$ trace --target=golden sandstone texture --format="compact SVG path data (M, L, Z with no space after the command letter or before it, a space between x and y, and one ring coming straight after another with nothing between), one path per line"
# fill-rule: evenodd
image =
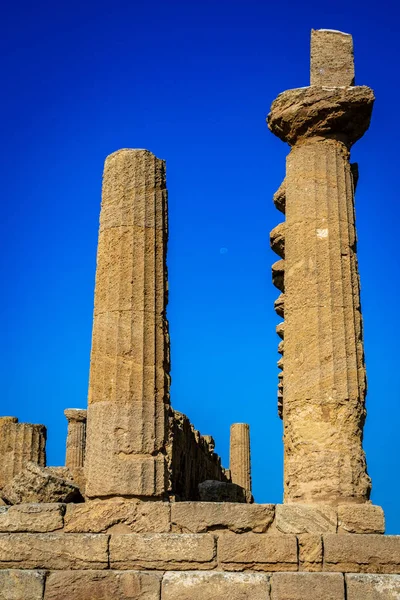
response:
M45 466L46 462L45 448L46 436L46 428L42 425L37 425L26 423L18 423L17 417L0 417L0 489L7 484L31 461L41 466Z
M169 339L166 315L167 292L166 248L168 234L167 215L167 194L165 176L165 163L146 150L126 150L118 151L108 157L104 166L102 201L98 247L90 375L86 459L86 495L97 497L114 495L162 496L166 487L166 467L165 452L169 398Z
M268 119L270 129L291 146L285 179L274 196L275 206L286 218L271 231L271 246L280 259L273 264L273 282L281 293L274 306L282 320L277 326L279 360L278 407L284 423L285 465L285 504L252 504L249 426L239 423L232 425L230 472L223 469L211 436L201 436L186 417L169 406L169 340L166 316L167 292L166 249L168 230L164 162L145 150L121 150L109 156L105 164L98 251L88 410L67 409L68 428L66 467L45 467L45 427L0 418L0 573L0 600L227 600L400 600L400 536L385 536L384 511L368 502L370 487L362 444L366 389L354 215L354 195L359 169L350 163L350 149L368 127L374 98L370 88L355 86L352 38L346 34L322 29L311 33L311 87L283 92L273 104Z
M231 425L230 434L230 469L232 482L240 486L251 493L251 469L250 446L250 429L248 424L244 423L235 423Z
M279 366L283 368L278 387L278 407L284 423L284 481L286 502L363 503L368 500L371 486L362 445L362 436L365 413L366 383L354 212L354 181L350 161L350 148L364 133L369 125L374 98L372 90L365 86L357 87L352 86L354 75L351 36L337 32L313 32L311 56L311 87L285 91L273 102L267 123L272 132L291 146L286 165L286 177L274 202L285 215L285 220L271 232L271 246L281 258L273 267L273 281L282 293L275 305L276 312L285 319L280 331L285 342L278 347L283 356Z
M359 533L367 522L373 531L384 531L383 514L377 507L357 505L358 515L348 514L347 504L336 508L329 505L270 505L187 502L142 502L135 500L112 499L88 501L83 504L29 504L0 508L0 600L58 600L75 597L84 600L100 599L137 600L176 598L195 600L207 594L214 600L262 598L266 600L314 600L332 598L339 600L390 600L398 597L400 582L400 541L398 536ZM347 533L343 526L346 519L356 533Z

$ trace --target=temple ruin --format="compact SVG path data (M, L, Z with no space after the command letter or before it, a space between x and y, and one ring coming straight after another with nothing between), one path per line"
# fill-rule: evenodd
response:
M311 31L310 86L282 92L272 104L267 120L270 131L290 146L285 178L272 200L285 219L271 230L270 242L279 259L272 265L272 280L280 293L274 308L282 320L275 329L279 337L278 412L284 423L284 504L256 504L252 495L249 425L235 422L230 429L230 467L223 468L210 432L202 436L186 416L172 409L170 397L170 344L166 310L168 299L167 259L168 217L165 162L146 149L121 149L107 157L104 168L96 276L88 407L64 410L68 423L65 466L45 466L46 427L18 422L17 417L0 417L0 600L135 600L224 600L228 596L234 600L392 600L400 598L400 536L386 535L383 509L370 503L371 483L362 444L366 388L359 275L357 265L354 197L359 168L350 162L350 150L369 127L374 100L372 89L355 85L352 36L335 30Z

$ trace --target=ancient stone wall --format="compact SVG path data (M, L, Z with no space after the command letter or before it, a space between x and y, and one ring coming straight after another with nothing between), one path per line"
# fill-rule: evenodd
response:
M176 411L171 411L169 426L169 439L168 450L169 458L170 494L178 500L199 500L199 494L198 485L206 480L229 481L222 467L220 458L214 451L214 442L210 436L202 436L193 426L185 415Z
M384 522L382 509L371 505L316 506L310 505L270 505L190 502L172 503L116 499L91 501L80 504L32 504L0 508L0 598L7 600L58 600L73 599L120 600L202 600L206 598L225 600L228 596L235 600L395 600L400 594L400 536L383 536Z

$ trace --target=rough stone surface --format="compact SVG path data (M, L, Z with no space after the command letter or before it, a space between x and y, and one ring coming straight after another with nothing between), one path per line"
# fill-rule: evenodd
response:
M166 462L163 455L166 446L169 397L169 339L166 315L167 290L166 251L167 236L167 195L165 177L165 163L148 151L124 149L111 154L105 161L97 261L94 317L92 341L85 469L87 474L86 495L90 497L119 496L161 496L166 490Z
M164 576L162 584L162 596L163 600L204 600L207 598L214 600L226 600L226 598L233 600L268 600L269 596L269 577L263 574L241 573L201 572L202 573L184 572L178 573L170 572Z
M348 504L346 505L339 505L338 510L338 533L384 533L385 529L385 519L382 507L369 504Z
M107 535L49 533L43 534L16 533L12 534L0 534L0 568L55 569L80 569L84 568L105 569L109 566L107 553L108 539Z
M286 199L286 195L285 182L284 180L278 189L275 193L273 197L273 201L275 206L278 210L284 214L285 214Z
M317 534L304 533L297 536L299 549L299 570L304 571L315 572L322 571L323 552L322 541L322 536Z
M342 574L302 573L277 573L272 575L271 582L272 593L271 600L344 600L345 596L344 585L344 579Z
M232 481L233 483L238 485L251 493L251 467L250 444L250 428L248 424L244 423L235 423L231 425L230 432L230 470Z
M45 426L26 423L18 423L17 417L0 417L0 489L4 487L12 480L14 476L21 472L29 461L36 463L41 466L45 466L46 462L45 446L46 442L46 430Z
M381 575L359 574L348 574L345 576L346 582L347 595L346 600L399 600L400 596L400 575Z
M203 436L194 427L185 415L172 409L170 413L167 453L169 461L170 495L179 501L192 500L199 500L199 494L198 485L205 480L229 481L221 465L221 459L214 451L215 444L211 436Z
M131 534L127 535L112 535L110 542L110 567L116 569L145 569L184 570L188 568L195 569L207 569L214 566L213 562L215 558L215 541L214 536L207 534L202 535L190 534Z
M285 223L280 223L270 232L270 244L273 251L284 260L285 236L284 238L285 227Z
M218 558L221 563L223 568L227 570L243 570L248 569L268 571L297 571L297 541L295 536L289 535L261 535L253 533L246 533L239 535L226 533L225 535L221 536L218 541Z
M98 533L107 531L125 533L133 532L137 533L168 532L170 528L170 504L165 502L141 502L136 500L110 499L112 500L89 501L82 504L68 505L65 517L65 532L77 532Z
M154 573L148 573L137 571L126 571L122 572L108 571L89 571L54 572L49 574L46 584L46 591L44 600L137 600L160 600L161 575Z
M280 94L273 103L267 120L269 129L278 137L292 146L300 139L315 137L323 137L338 136L350 146L360 139L369 127L374 99L373 91L366 86L326 88L313 86L311 87L288 90ZM287 192L286 194L286 215L287 211Z
M339 535L327 534L323 536L324 552L324 571L337 571L354 573L361 572L381 574L380 573L396 574L400 573L400 536L385 536L377 534L359 535L355 534L349 535Z
M283 293L281 293L279 297L277 299L274 304L274 308L277 315L283 318L284 316L284 305L285 297Z
M179 502L171 505L171 519L173 531L178 531L184 533L202 533L212 530L227 530L239 533L250 531L257 533L265 533L273 522L275 509L274 505L251 504L247 505L222 502L223 503L197 502Z
M364 503L368 500L371 486L362 445L366 387L359 280L355 243L354 202L348 150L342 143L332 139L312 140L296 145L287 157L286 189L285 268L285 371L283 407L285 458L285 502L307 504L316 502L325 504Z
M338 86L353 86L355 77L354 65L353 44L352 36L348 34L338 31L316 30L311 30L311 57L310 80L311 85L315 85L331 87Z
M18 570L14 569L10 570L0 570L0 600L43 600L43 596L45 573L40 571Z
M80 409L66 409L64 413L68 421L68 428L66 448L66 458L65 463L66 467L72 470L83 467L84 465L86 441L86 433L87 411Z
M282 292L284 292L284 278L285 266L285 262L282 258L281 260L275 262L272 266L272 281L274 286L278 288Z
M33 503L47 503L60 502L62 503L83 501L80 493L79 488L72 483L54 475L50 471L35 464L29 461L21 472L13 478L9 484L3 488L2 493L3 498L10 504Z
M35 532L44 533L58 530L63 528L63 517L65 510L65 506L61 504L37 504L24 504L0 508L0 532Z
M276 332L278 336L282 339L284 338L284 322L280 322L276 327Z
M337 528L337 512L335 508L330 506L318 505L289 504L285 505L276 505L276 528L283 533L301 534L304 533L320 533L331 532L335 533Z
M205 502L228 502L241 503L252 502L252 498L251 493L236 484L211 480L206 480L198 485L200 501Z

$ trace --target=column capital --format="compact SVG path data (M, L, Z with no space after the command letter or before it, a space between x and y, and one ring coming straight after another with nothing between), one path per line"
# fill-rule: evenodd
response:
M64 409L64 414L68 421L74 421L83 422L87 420L87 410L85 409L66 409L65 411Z
M369 126L375 97L372 89L366 86L342 87L330 87L308 86L310 87L292 89L281 93L271 105L271 110L267 118L267 124L272 133L292 146L305 139L314 137L333 138L343 142L349 147L364 135Z

